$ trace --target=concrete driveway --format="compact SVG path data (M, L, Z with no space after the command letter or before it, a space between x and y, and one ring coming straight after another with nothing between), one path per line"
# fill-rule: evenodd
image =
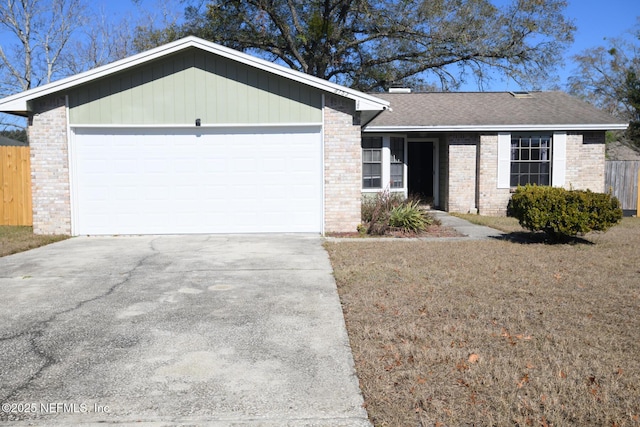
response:
M0 314L0 421L12 420L11 425L46 425L107 423L167 425L260 426L367 426L368 422L359 389L330 264L319 237L307 235L170 236L80 237L0 259L0 287L2 306Z

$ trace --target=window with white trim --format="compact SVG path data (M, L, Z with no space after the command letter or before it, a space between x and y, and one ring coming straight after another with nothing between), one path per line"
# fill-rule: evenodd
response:
M404 188L404 137L390 137L390 188Z
M367 189L374 188L382 188L382 137L362 137L362 153L363 165L362 170L363 184L363 188Z
M515 187L519 185L534 184L547 186L551 185L552 179L551 171L552 167L552 139L551 135L512 134L511 139L510 174L510 186Z

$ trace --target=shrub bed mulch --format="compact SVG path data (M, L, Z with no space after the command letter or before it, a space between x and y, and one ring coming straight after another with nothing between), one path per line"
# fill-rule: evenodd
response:
M327 233L327 237L348 238L361 238L365 239L370 238L433 238L456 237L464 237L465 235L450 227L434 224L427 227L427 229L421 232L410 232L399 229L392 228L384 235L363 234L357 232Z

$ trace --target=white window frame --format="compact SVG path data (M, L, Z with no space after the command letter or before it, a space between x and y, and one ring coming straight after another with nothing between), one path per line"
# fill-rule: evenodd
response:
M524 177L528 177L525 184L534 183L543 186L552 186L553 155L552 151L553 147L553 135L549 133L514 133L511 139L511 151L512 156L511 163L510 180L512 181L515 176L519 182ZM530 169L534 163L538 165L538 172L532 173ZM513 171L514 163L518 166L518 171L515 175ZM541 173L542 165L546 165L546 171ZM527 165L526 172L523 172L522 165ZM518 159L513 159L514 149ZM511 181L511 187L516 187L521 184L514 185ZM536 182L537 180L549 182L543 183Z
M382 189L384 184L384 165L385 161L384 156L384 140L382 140L380 148L365 148L361 142L361 148L362 158L361 156L362 172L361 185L363 190L370 191L378 191ZM371 162L365 160L365 152L372 151L376 151L380 149L380 187L364 187L364 177L365 179L364 170L365 162L368 164L376 164L379 162L369 161ZM373 135L367 135L366 138L377 139L382 137ZM364 142L364 137L360 140Z
M407 138L405 134L367 134L369 133L363 135L363 137L382 137L382 173L381 188L364 188L362 179L361 190L364 193L376 193L388 188L391 193L404 193L405 197L408 195L407 184L408 175L407 160ZM403 186L400 188L391 188L391 140L392 136L404 139L403 148L403 161L404 165L403 170ZM364 158L362 163L364 165Z
M552 137L551 166L551 185L555 187L562 187L565 185L566 173L566 148L567 136L566 132L560 131L550 132ZM511 132L498 132L497 167L497 188L506 189L513 189L510 184L511 168ZM542 132L534 132L534 134L539 134Z
M406 157L407 151L407 143L406 139L402 136L393 136L393 135L389 137L389 183L390 191L402 191L406 187L407 187L406 183L407 161ZM398 187L394 187L393 185L391 173L392 166L397 164L402 165L402 171L401 175L402 185ZM393 162L392 149L392 140L395 138L401 140L402 162Z

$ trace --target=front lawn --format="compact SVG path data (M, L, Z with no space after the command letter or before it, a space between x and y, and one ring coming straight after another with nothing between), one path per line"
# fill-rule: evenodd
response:
M640 218L627 218L605 234L590 234L579 243L555 245L495 240L455 242L435 242L395 240L370 242L339 241L326 243L332 262L366 407L375 426L639 426L640 418Z
M53 235L37 235L33 234L33 228L25 226L0 226L0 257L24 251L66 239L69 236Z

